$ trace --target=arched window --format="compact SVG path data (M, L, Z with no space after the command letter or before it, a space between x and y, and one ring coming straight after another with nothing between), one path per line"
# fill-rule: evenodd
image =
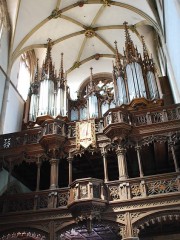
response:
M20 94L23 98L25 100L27 99L29 87L30 87L31 76L30 71L30 67L29 60L26 53L23 53L21 57L19 70L18 83L17 88Z
M114 97L114 85L113 83L111 74L99 74L95 76L94 75L93 80L89 78L84 83L79 90L78 99L76 100L70 100L70 104L71 116L71 121L78 120L84 120L88 118L101 118L105 112L111 108L112 108L116 107Z

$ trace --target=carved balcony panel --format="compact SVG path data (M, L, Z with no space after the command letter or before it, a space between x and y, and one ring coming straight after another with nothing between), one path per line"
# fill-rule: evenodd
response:
M155 106L153 109L152 106L144 108L136 109L130 108L130 106L123 105L123 106L112 109L106 112L104 116L104 128L103 133L112 140L118 136L121 136L121 139L124 138L130 134L133 136L149 134L159 133L163 131L178 131L180 127L180 108L179 103L175 105L167 106Z
M68 188L64 188L62 189L57 189L53 191L52 190L48 190L44 191L27 193L21 194L7 195L0 198L0 199L1 209L0 207L1 212L0 213L19 212L30 211L40 211L45 209L62 208L67 208L67 206L69 195L69 190Z
M20 194L6 195L0 197L0 213L35 211L39 211L47 209L69 209L73 216L78 222L77 216L81 216L82 219L91 217L96 218L100 218L101 214L106 208L108 204L119 203L126 201L130 201L138 199L154 199L154 201L160 199L164 196L179 196L180 190L180 178L179 173L171 173L167 174L163 174L145 177L114 181L105 183L101 180L92 178L80 179L73 182L69 188L65 188Z
M103 131L105 135L111 139L112 140L120 137L121 139L126 138L127 134L128 135L132 128L131 124L131 120L130 113L129 114L126 110L118 108L114 108L116 109L109 110L104 116L104 125L105 127Z
M94 219L99 220L101 217L101 213L105 210L107 203L107 198L106 187L102 180L92 178L89 178L85 179L80 179L73 182L70 187L70 197L68 203L68 208L77 222L87 220L92 220Z
M44 147L49 149L56 148L63 145L65 142L67 135L67 129L66 122L61 120L47 120L41 125L42 129L40 138L39 143Z
M31 147L33 143L34 148L37 144L38 145L40 137L41 132L41 128L37 127L39 128L30 129L25 131L8 134L1 135L0 138L0 152L3 152L4 156L6 152L10 155L10 151L14 152L15 150L16 152L16 154L21 153L23 150L24 152L24 147L26 144L27 148L27 149Z
M172 193L176 193L180 192L180 186L179 177L178 173L172 173L170 174L164 174L156 176L156 175L150 177L136 178L132 179L128 179L125 181L115 181L107 183L109 198L109 202L118 202L126 200L148 198L156 195L158 199L163 194L167 195Z

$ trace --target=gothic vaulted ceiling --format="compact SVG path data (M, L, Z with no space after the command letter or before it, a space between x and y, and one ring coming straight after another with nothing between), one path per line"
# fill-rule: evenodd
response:
M12 36L10 58L10 64L12 68L20 55L25 51L34 49L40 64L41 65L46 53L47 39L51 38L53 43L52 54L53 61L56 69L59 69L61 52L64 52L64 67L67 72L68 85L70 86L72 99L76 97L76 92L83 81L89 76L90 72L89 68L93 66L93 74L104 72L112 73L112 63L115 51L114 46L115 39L118 43L119 52L123 55L124 39L125 41L123 23L126 21L130 27L131 37L140 52L142 52L141 35L145 35L145 40L149 50L153 55L156 63L157 61L155 51L157 33L161 32L153 5L153 1L143 0L81 0L7 0L8 9L9 13L13 32Z

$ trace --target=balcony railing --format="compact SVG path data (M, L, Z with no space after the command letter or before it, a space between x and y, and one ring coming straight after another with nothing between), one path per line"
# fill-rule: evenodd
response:
M145 198L153 196L158 196L163 194L167 194L175 192L180 192L180 181L178 173L170 173L172 174L168 174L156 175L147 177L132 179L128 179L125 181L116 181L108 183L107 184L109 196L109 201L117 201L133 199L138 198Z
M156 110L154 110L147 112L147 110L143 110L134 112L128 112L127 110L120 108L115 108L111 110L107 111L107 112L104 116L104 118L96 119L95 120L96 133L102 133L104 128L111 124L124 123L130 125L134 127L145 126L161 123L167 123L167 122L180 120L180 104L175 104L177 105L173 105L166 107L160 107ZM55 134L63 136L67 136L68 138L72 138L76 137L76 133L75 122L66 123L59 121L50 122L43 125L43 126L24 131L10 134L0 135L0 149L7 149L25 145L28 144L34 144L39 143L39 140L44 136L52 134Z
M68 203L69 204L86 200L107 200L107 193L105 187L106 187L102 180L98 179L88 178L86 179L79 179L75 181L71 184L70 195L70 197Z
M4 196L0 198L1 212L11 212L28 211L45 209L56 208L62 208L67 207L67 205L69 197L69 188L64 188L62 189L57 189L53 191L51 190L42 191L38 192L34 192L23 194L12 195Z
M106 127L111 124L120 123L125 123L134 126L134 127L139 126L145 126L147 125L160 123L172 121L180 119L180 106L179 104L171 106L161 107L156 110L148 110L147 112L147 109L134 112L129 112L126 110L121 108L117 108L110 110L106 113L104 117L105 127Z
M104 184L103 180L90 178L82 179L77 180L73 182L70 188L67 188L51 190L21 194L11 195L0 197L0 212L3 213L11 212L32 211L40 211L46 209L55 209L59 208L62 209L66 208L72 204L84 201L100 201L109 203L109 204L117 202L120 203L124 201L139 199L148 199L153 197L154 201L163 195L167 196L171 194L176 194L180 192L180 173L170 173L168 174L157 175L140 178L128 179L121 181L113 181L105 183Z

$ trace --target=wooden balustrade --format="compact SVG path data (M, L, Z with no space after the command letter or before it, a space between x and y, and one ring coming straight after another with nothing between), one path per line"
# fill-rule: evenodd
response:
M68 203L68 205L72 204L73 202L77 202L79 201L97 199L102 200L106 200L107 198L107 196L105 194L105 186L103 182L103 180L90 178L86 178L88 179L79 179L74 181L71 185L70 193L70 197Z
M178 120L180 119L180 103L175 105L159 107L158 109L154 110L154 109L150 111L149 109L147 112L147 109L136 111L132 111L128 112L127 110L120 108L115 108L111 110L107 111L107 112L104 116L104 123L105 127L106 127L111 124L118 123L125 123L134 126L143 126L151 124L155 124L165 122L171 121Z
M107 111L103 118L95 119L96 133L103 133L104 128L111 124L118 123L124 123L133 126L133 127L146 126L165 122L176 121L180 119L180 104L170 105L172 106L160 107L155 110L147 111L147 109L136 111L128 112L127 110L120 108L115 108L111 110ZM63 136L67 136L68 138L72 138L76 137L76 131L75 122L70 122L66 123L62 121L58 120L52 120L39 127L15 133L0 135L0 150L12 148L28 144L32 144L36 143L38 144L40 139L44 136L52 134L55 134Z
M164 174L138 178L122 180L115 181L104 183L103 180L91 178L81 179L77 180L72 183L70 188L66 188L36 192L21 194L11 195L0 197L0 209L1 213L13 212L32 211L39 211L43 209L66 208L74 203L78 204L84 201L96 201L109 202L110 205L113 202L127 201L133 199L145 199L153 197L158 197L162 195L166 195L173 194L180 192L180 173L171 173L169 174Z
M54 190L54 191L50 190L35 192L21 194L11 195L4 196L0 198L0 202L1 208L0 207L1 213L12 212L31 211L44 209L55 208L62 208L67 207L67 203L69 198L69 188L62 188L64 189L58 189Z
M117 201L128 200L136 198L142 198L151 197L156 195L157 197L162 194L167 194L175 192L180 192L180 183L179 179L180 175L177 173L171 173L169 174L164 174L145 177L139 178L130 179L126 179L126 181L116 181L110 182L106 184L108 189L109 199L110 203L112 201Z

